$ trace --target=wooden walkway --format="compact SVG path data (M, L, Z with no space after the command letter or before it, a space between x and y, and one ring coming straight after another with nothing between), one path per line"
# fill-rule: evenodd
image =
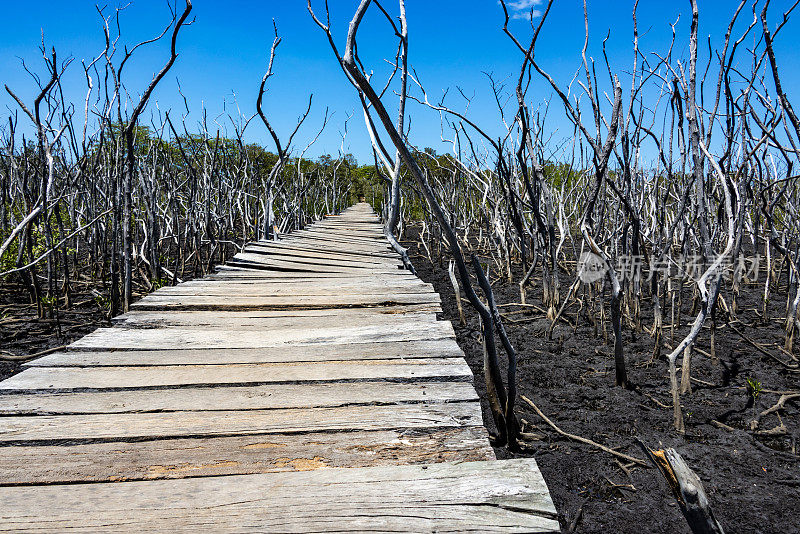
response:
M91 530L110 531L430 532L558 532L556 513L544 482L533 459L498 461L490 447L472 377L449 322L436 320L440 300L432 287L405 271L385 240L378 220L367 204L360 204L276 242L254 242L213 275L157 291L141 300L111 328L102 328L72 344L68 350L42 357L0 384L0 530L50 532Z

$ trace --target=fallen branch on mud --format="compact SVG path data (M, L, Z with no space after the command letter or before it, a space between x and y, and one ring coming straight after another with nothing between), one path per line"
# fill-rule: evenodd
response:
M763 411L752 419L750 423L750 428L752 431L756 431L762 418L772 413L776 413L786 408L784 404L788 401L800 398L800 393L794 393L792 394L783 394L779 399L775 405ZM781 421L780 425L775 429L781 428L785 431L785 427Z
M552 428L559 434L569 439L583 443L591 446L622 459L643 467L651 467L648 463L642 460L617 451L586 438L565 432L553 423L532 401L522 394L519 398L526 403Z
M732 330L736 333L746 342L762 354L772 359L783 366L787 370L793 372L800 372L797 364L787 363L776 356L767 351L758 344L750 339L742 332L732 324L730 324Z

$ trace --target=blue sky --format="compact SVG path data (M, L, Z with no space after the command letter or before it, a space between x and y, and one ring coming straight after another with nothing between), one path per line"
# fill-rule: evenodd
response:
M308 155L336 154L341 144L340 132L346 116L354 112L344 150L355 154L361 163L370 161L371 153L356 95L339 69L323 35L306 12L305 0L225 1L194 0L194 23L180 33L178 62L153 95L148 110L173 109L173 116L183 111L183 102L178 92L178 79L192 111L186 121L190 130L195 129L204 104L211 120L227 110L236 115L236 104L246 116L253 114L259 82L266 68L275 17L282 40L264 107L280 135L285 139L305 107L309 94L314 93L313 112L295 144L300 151L320 126L326 106L333 114L328 128ZM502 30L503 12L496 0L407 0L411 61L432 100L449 88L448 104L463 112L465 103L455 86L474 98L468 115L496 136L503 131L485 73L492 72L497 80L508 78L509 89L513 89L521 58ZM21 67L21 58L36 72L44 72L37 48L43 30L46 46L55 46L61 58L74 57L65 79L66 96L80 108L86 93L80 60L90 60L101 50L103 41L100 20L93 2L41 0L35 3L7 2L2 10L8 23L0 39L0 80L29 103L35 95L34 84ZM536 54L539 62L561 82L568 82L579 65L584 32L581 0L557 0L540 39ZM632 0L589 0L591 55L600 60L600 42L611 31L608 49L616 70L624 74L632 63ZM688 0L671 2L641 0L639 10L641 49L663 51L669 42L670 24L680 17L677 53L685 55L690 12ZM133 0L122 14L122 43L132 44L158 34L170 17L164 0ZM378 77L388 69L383 59L393 59L395 44L389 29L373 7L359 34L361 56ZM167 40L138 51L127 70L127 90L137 97L168 56ZM700 34L718 44L736 4L735 0L700 0ZM439 115L411 102L412 143L445 151L449 147L441 143ZM797 84L798 22L791 21L777 44L790 99ZM333 31L341 44L358 0L330 0ZM246 138L270 146L264 126L254 120L248 128ZM511 26L525 43L529 38L530 27L522 8ZM570 134L558 108L551 112L550 127L559 138ZM531 102L540 102L552 94L537 78L529 96ZM0 96L0 115L4 122L15 105L4 90ZM790 4L789 0L773 0L773 18ZM516 0L513 4L537 8L535 0ZM386 8L396 10L395 2L385 0ZM324 9L322 0L314 1L318 11ZM117 4L111 1L107 13Z

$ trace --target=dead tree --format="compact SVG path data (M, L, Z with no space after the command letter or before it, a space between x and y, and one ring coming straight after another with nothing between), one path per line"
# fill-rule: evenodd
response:
M127 52L119 67L118 74L120 80L125 64L139 46L149 44L160 39L174 23L171 39L170 56L167 62L155 76L142 95L133 110L122 133L126 150L125 170L122 187L123 204L122 208L124 216L122 228L123 252L123 312L128 312L132 298L132 228L131 215L132 207L132 187L133 177L136 171L136 155L134 145L135 134L139 117L147 104L152 93L158 84L169 71L177 58L177 51L176 47L178 34L192 10L191 0L186 0L185 9L175 24L175 13L171 22L160 36L153 39L139 43Z
M592 234L596 215L595 210L601 190L608 180L609 161L616 140L621 112L622 90L618 80L613 76L613 98L610 121L605 120L597 97L592 89L595 85L586 57L589 36L587 7L584 0L585 39L582 57L586 84L580 82L589 100L595 124L595 135L591 134L583 124L580 112L552 77L540 67L532 54L539 31L535 32L530 47L524 51L534 70L551 86L562 102L568 118L582 134L584 139L591 148L595 178L595 184L580 223L581 233L586 244L592 253L602 260L611 286L611 312L614 335L615 376L616 386L628 387L622 336L622 319L621 314L622 288L611 257L599 247ZM552 0L550 0L540 22L539 27L545 22ZM604 141L602 129L605 124L607 132Z
M371 0L362 0L350 23L344 53L340 55L330 29L330 19L326 5L326 23L322 22L314 13L309 0L308 9L317 24L327 35L332 51L352 84L369 104L376 114L418 187L441 230L455 262L461 284L471 304L479 314L482 322L485 357L485 375L489 400L499 435L497 440L499 444L507 444L512 448L517 446L518 425L514 411L514 402L516 398L516 354L506 334L489 284L477 259L473 257L472 266L489 305L482 303L474 290L457 235L452 228L427 179L410 150L403 132L397 129L378 94L373 87L364 71L356 50L357 31L370 4ZM494 336L495 327L508 356L507 392L504 386L497 357ZM406 26L404 1L399 0L401 25ZM407 47L403 47L403 53L407 53Z
M257 113L266 127L275 145L277 153L277 160L272 167L266 180L266 199L261 200L264 202L261 239L276 239L274 219L275 186L278 177L287 164L294 137L311 111L313 95L310 95L307 107L296 126L287 139L286 146L282 145L278 136L264 113L262 105L266 83L273 74L273 66L277 48L281 42L275 21L272 21L275 35L271 48L267 71L262 78L256 103Z

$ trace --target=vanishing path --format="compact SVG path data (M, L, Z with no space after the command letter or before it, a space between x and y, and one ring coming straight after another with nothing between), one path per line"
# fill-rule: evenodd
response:
M99 329L62 351L28 363L25 370L0 384L0 530L58 532L70 530L137 531L227 531L558 532L552 501L534 459L496 461L484 427L472 376L448 322L436 320L440 299L432 288L402 268L370 206L362 203L276 242L255 242L211 276L159 290L138 302L110 328Z

